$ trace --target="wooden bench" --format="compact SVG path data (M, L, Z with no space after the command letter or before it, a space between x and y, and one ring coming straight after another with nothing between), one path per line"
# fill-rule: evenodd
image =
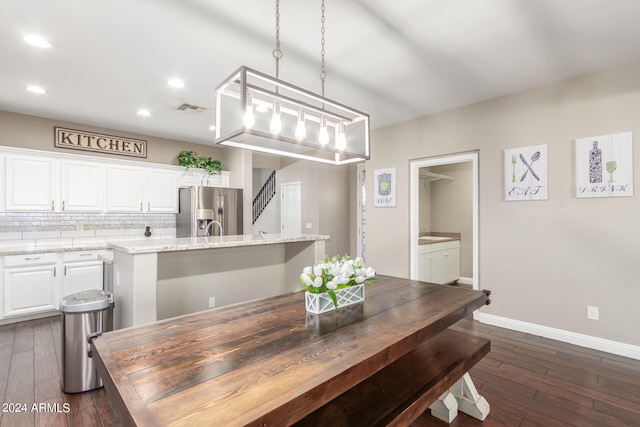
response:
M489 352L491 344L488 340L449 330L444 330L415 349L296 423L295 426L312 426L351 427L356 425L369 426L407 426L426 410L459 380L473 366Z

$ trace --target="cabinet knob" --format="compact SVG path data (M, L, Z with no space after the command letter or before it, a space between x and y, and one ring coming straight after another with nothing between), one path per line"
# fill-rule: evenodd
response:
M54 200L52 200L51 205L51 210L54 211L55 209Z

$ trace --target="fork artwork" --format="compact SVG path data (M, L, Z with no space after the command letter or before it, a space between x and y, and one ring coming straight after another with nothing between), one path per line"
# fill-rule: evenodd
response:
M532 168L533 163L539 159L540 157L540 152L536 151L532 156L530 165L529 163L528 163L522 154L519 154L520 160L524 163L527 168L527 169L520 179L520 183L521 182L525 179L526 175L530 172L536 180L540 181L540 179L533 169Z

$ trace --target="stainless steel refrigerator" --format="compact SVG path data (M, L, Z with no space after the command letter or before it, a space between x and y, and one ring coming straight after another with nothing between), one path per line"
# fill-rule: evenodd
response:
M179 212L177 216L177 222L176 237L198 237L228 235L243 235L243 204L242 189L194 186L179 189Z

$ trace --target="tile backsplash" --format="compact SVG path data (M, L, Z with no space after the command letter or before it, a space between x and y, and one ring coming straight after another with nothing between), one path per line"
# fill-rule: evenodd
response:
M79 246L85 244L89 245L108 241L171 238L176 238L176 214L98 213L59 213L53 212L31 213L1 212L0 217L0 247L31 247L61 245L68 245ZM144 233L147 226L150 227L151 237L145 237Z

